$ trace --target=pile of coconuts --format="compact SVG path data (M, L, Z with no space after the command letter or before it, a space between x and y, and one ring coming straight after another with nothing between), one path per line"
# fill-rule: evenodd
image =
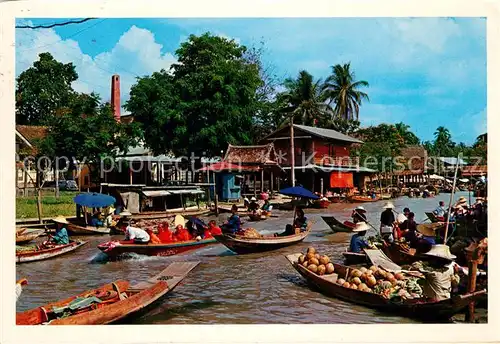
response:
M309 247L307 250L306 254L301 254L298 259L298 263L306 268L311 271L319 275L332 274L334 273L334 265L330 262L330 258L325 255L321 255L316 252L315 248Z
M403 286L404 282L399 282L405 279L404 275L400 273L393 274L375 266L372 266L368 269L365 267L349 270L346 279L338 278L336 283L344 287L361 291L380 294L385 290L390 290L399 285Z

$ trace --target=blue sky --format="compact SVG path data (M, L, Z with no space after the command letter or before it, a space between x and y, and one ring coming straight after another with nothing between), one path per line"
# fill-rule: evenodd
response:
M201 34L208 31L248 46L258 46L262 40L265 45L264 63L273 67L279 77L296 76L303 68L318 78L327 78L333 64L350 62L357 79L369 81L370 86L366 91L371 99L360 108L360 119L363 126L405 121L422 140L431 140L436 127L443 125L450 129L452 139L458 142L472 143L478 135L486 131L486 18L332 18L198 19L194 18L184 19L126 19L110 18L93 20L81 24L38 30L16 29L16 75L29 68L40 52L49 51L61 62L74 62L80 79L72 85L80 92L98 92L104 101L110 99L110 76L115 73L121 76L122 103L128 99L130 87L138 76L148 75L175 62L175 50L191 34ZM52 24L66 19L17 19L17 24Z

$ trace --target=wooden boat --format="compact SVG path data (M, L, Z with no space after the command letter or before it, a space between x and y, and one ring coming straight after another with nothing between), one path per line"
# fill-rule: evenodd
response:
M43 231L37 231L33 233L29 233L18 235L16 235L16 245L22 245L30 242L33 240L34 240L43 234Z
M150 243L146 244L122 244L116 245L116 242L108 242L98 245L98 248L103 252L107 254L110 259L115 259L121 255L128 253L132 253L149 256L170 256L196 249L218 242L213 238L197 241L196 240L181 242L176 242L164 244L154 244Z
M356 253L347 251L342 253L344 257L344 260L347 265L354 265L365 264L368 262L368 258L366 254L364 253Z
M37 249L29 250L16 251L16 263L25 263L37 261L44 260L56 257L73 251L79 248L87 243L86 241L81 241L77 240L73 241L66 245L56 245L52 247L46 248Z
M487 290L482 290L471 293L456 296L446 300L440 301L431 301L419 299L408 300L401 302L394 302L379 295L372 293L346 288L337 284L336 281L338 276L345 276L347 271L348 267L343 265L333 263L335 270L334 274L321 276L308 270L297 263L300 253L286 256L288 260L297 271L311 284L327 295L343 300L365 306L371 308L379 309L383 311L392 312L411 317L437 320L438 319L448 319L462 310L467 307L470 302L474 301L485 294Z
M425 213L428 218L432 223L443 222L444 218L437 217L433 212L425 212Z
M69 224L67 226L67 230L70 235L99 235L110 234L111 228L107 227L94 227L89 225L85 225L81 220L68 220Z
M327 200L318 200L314 202L314 206L317 208L321 209L325 209L328 208L331 202Z
M23 234L27 229L26 227L19 227L17 228L16 229L16 236L19 235Z
M350 196L349 195L348 200L353 203L371 202L375 202L381 199L377 196L378 197L374 198L367 196Z
M98 325L114 323L125 320L144 312L170 292L197 266L200 262L174 262L156 276L140 283L130 286L130 282L120 280L66 299L16 314L16 325ZM70 310L73 302L78 298L86 298L95 296L103 302L84 305L74 310ZM71 315L65 317L59 317L63 310Z
M351 232L354 227L349 223L347 221L343 223L338 220L333 216L322 216L322 218L332 230L334 232Z
M254 213L250 214L249 213L249 217L250 221L260 221L268 219L266 215L252 214Z
M310 232L312 225L313 224L309 223L307 230L298 234L280 237L272 237L250 238L242 236L229 234L225 234L214 236L216 240L224 245L232 251L239 254L244 254L262 252L270 251L293 245L299 243L305 239Z

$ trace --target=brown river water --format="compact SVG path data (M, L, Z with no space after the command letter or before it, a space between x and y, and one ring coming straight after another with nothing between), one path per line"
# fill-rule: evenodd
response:
M329 209L317 210L305 209L308 219L315 221L310 235L300 244L272 252L246 255L236 255L219 243L201 249L170 257L156 257L134 256L130 259L113 262L107 261L106 256L97 249L97 245L110 239L106 236L85 237L89 243L71 254L50 260L17 265L17 279L25 277L29 281L17 303L17 311L22 311L65 298L119 279L137 282L157 274L172 261L201 261L200 265L193 270L178 287L149 312L132 322L139 324L247 324L290 323L294 324L359 323L416 323L412 319L387 314L325 296L309 287L304 280L286 260L285 255L305 250L309 246L313 246L323 254L329 255L333 261L342 262L342 255L351 235L344 233L333 234L320 216L331 214L342 220L348 219L355 204L333 204ZM443 194L429 199L401 197L392 201L400 213L406 205L415 213L417 222L426 219L424 212L433 210L440 200L449 201L450 194ZM273 211L274 217L262 222L247 222L245 226L251 226L265 233L281 232L287 223L291 222L292 212ZM363 204L367 211L369 221L377 228L383 201ZM219 216L220 223L227 218L225 214ZM461 193L455 197L463 195L468 197L468 193Z

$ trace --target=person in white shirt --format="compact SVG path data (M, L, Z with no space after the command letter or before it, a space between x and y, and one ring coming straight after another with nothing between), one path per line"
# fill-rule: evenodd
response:
M139 244L146 244L150 241L150 237L148 233L144 230L139 228L133 227L129 225L126 229L125 234L125 240L129 240Z
M19 280L21 281L16 282L16 303L19 298L22 292L22 286L27 284L27 280L23 278L23 279Z

